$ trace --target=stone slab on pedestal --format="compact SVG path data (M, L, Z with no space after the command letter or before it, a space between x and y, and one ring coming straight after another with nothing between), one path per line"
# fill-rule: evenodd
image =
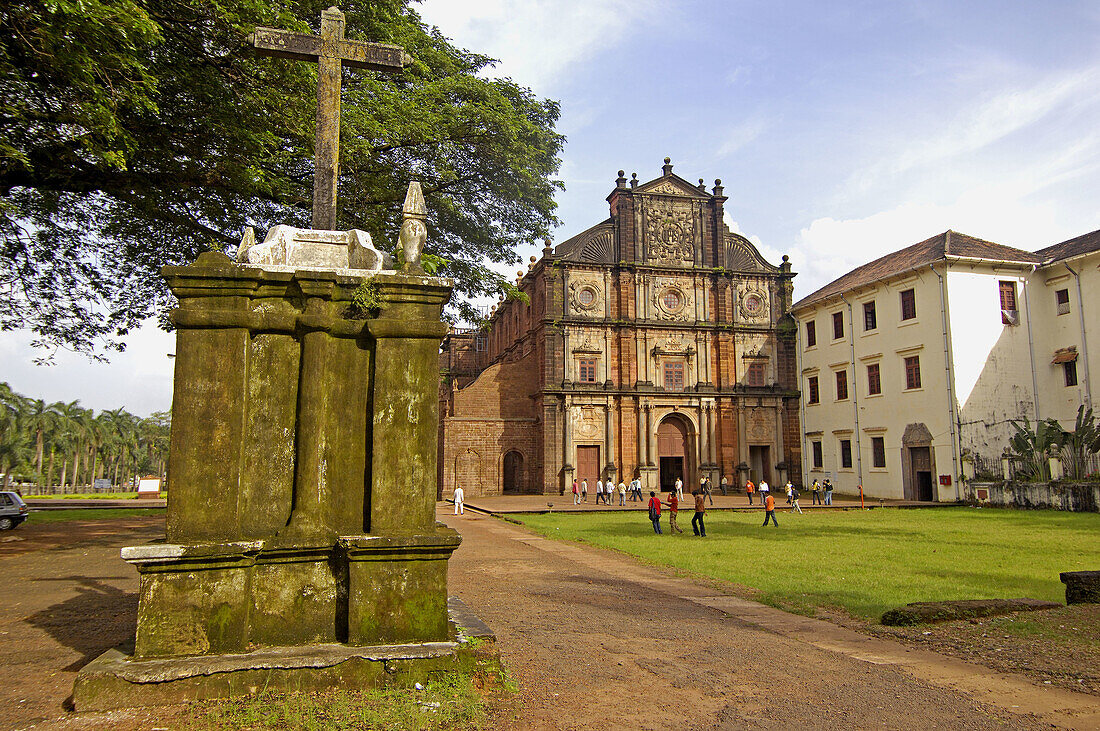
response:
M1100 571L1075 571L1060 573L1060 581L1066 585L1066 604L1080 604L1085 603L1100 604Z

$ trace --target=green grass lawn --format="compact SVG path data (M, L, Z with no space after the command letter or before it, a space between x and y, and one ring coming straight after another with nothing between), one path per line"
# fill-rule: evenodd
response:
M113 519L122 519L152 516L163 516L167 511L163 508L89 508L87 509L66 509L32 510L27 520L26 524Z
M917 601L1027 597L1064 602L1064 588L1057 575L1062 571L1100 569L1100 515L1046 511L1020 511L955 507L926 509L812 512L797 516L778 509L779 528L761 526L763 513L710 512L706 518L708 538L695 538L690 531L691 510L679 512L683 535L668 535L667 514L662 516L663 536L655 535L644 512L522 515L523 522L549 537L579 541L623 551L652 562L757 589L760 601L809 614L817 607L840 607L855 615L875 620L887 609Z

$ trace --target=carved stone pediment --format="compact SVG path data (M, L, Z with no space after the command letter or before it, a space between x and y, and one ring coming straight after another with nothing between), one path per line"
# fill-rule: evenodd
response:
M694 263L695 220L691 203L662 199L654 199L645 206L645 231L648 260L653 263L676 266L690 266Z
M374 272L393 267L388 256L374 248L369 233L359 230L337 231L305 229L282 225L278 225L269 230L263 242L257 244L252 229L247 229L236 257L240 263L273 270L317 269L328 270L354 269Z

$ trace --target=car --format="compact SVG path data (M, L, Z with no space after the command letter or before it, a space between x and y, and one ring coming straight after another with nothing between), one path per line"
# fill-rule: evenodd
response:
M19 493L7 491L0 491L0 530L8 530L13 529L26 520L28 516L29 510Z

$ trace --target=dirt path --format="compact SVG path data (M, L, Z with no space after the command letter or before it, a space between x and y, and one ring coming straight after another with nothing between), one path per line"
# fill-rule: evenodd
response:
M882 728L1096 728L1100 723L1100 701L1082 694L1034 686L1024 680L808 618L793 615L716 591L714 586L679 578L618 553L548 540L513 525L469 513L458 520L441 509L439 517L460 530L465 540L451 561L450 587L497 632L502 656L521 688L509 725L514 728Z

